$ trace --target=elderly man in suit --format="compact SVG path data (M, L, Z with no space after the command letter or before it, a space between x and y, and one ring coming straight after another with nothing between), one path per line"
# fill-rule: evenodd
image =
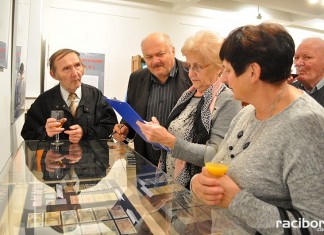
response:
M142 40L141 45L142 52L147 68L135 71L130 76L127 93L127 101L144 120L151 121L152 116L156 116L162 126L166 124L167 117L183 92L189 88L192 84L188 76L188 73L184 71L182 62L175 57L175 49L168 35L163 33L156 32L150 34ZM130 138L134 138L134 144L135 150L155 165L157 165L160 155L160 151L152 147L152 145L147 143L138 136L130 126L122 120L125 125L121 128L120 124L115 125L114 130L115 131L114 138L119 141L123 141L126 137Z

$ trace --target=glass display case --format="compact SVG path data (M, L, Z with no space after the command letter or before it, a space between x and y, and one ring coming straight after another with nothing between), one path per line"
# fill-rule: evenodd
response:
M213 211L211 215L211 208L205 205L189 191L175 182L133 150L123 143L116 143L105 140L92 140L74 144L66 142L60 145L54 145L50 142L36 141L27 141L22 143L9 165L1 172L0 181L0 234L99 234L244 234L244 232L226 217Z

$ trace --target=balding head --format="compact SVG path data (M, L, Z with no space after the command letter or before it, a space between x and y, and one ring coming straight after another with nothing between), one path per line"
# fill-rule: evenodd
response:
M162 84L165 83L169 76L171 71L175 64L175 51L172 43L169 36L164 33L155 32L150 34L142 40L141 45L142 53L145 61L149 70Z
M173 46L172 42L170 38L167 34L159 32L155 32L150 34L143 39L141 43L142 53L143 51L143 45L144 47L145 43L149 43L153 41L156 42L160 42L165 44L170 47L174 47Z
M307 38L303 40L297 49L294 57L294 61L296 69L298 75L297 79L304 85L307 90L312 90L324 77L324 40L320 38L316 37L310 37L312 38Z
M303 39L300 45L305 44L313 44L319 47L323 50L324 48L324 40L322 38L316 37L311 37Z

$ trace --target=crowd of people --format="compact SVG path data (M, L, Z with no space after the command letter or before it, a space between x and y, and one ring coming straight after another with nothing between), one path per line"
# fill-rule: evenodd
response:
M92 139L104 139L112 135L116 141L125 141L133 138L135 150L179 183L189 189L208 205L224 208L227 215L251 234L283 234L284 227L276 228L276 221L280 220L279 208L287 211L296 210L308 221L323 221L324 217L324 173L324 133L324 40L320 38L308 38L303 40L295 51L295 41L283 26L273 23L262 23L258 25L248 25L236 28L225 39L210 30L199 31L185 40L181 50L186 62L181 61L175 57L175 49L170 38L167 34L155 32L148 35L141 41L141 49L147 68L136 71L130 75L126 100L146 122L137 124L148 141L167 146L171 151L161 150L144 141L125 120L118 121L113 108L107 104L102 93L96 88L82 83L84 68L77 51L70 49L63 49L54 53L49 60L51 77L59 81L58 85L40 95L31 106L26 115L26 120L21 133L24 139L52 140L56 134L72 143ZM204 166L204 154L208 148L205 143L211 139L215 149L221 151L230 162L227 172L224 176L218 177L212 176ZM64 110L65 115L63 127L59 127L60 122L49 115L53 109ZM297 76L296 81L290 84L292 65L296 68ZM310 234L316 234L317 228L308 227ZM214 159L225 158L220 154L216 154Z
M201 167L204 166L204 154L207 140L212 139L216 144L220 144L228 129L230 122L241 109L241 102L234 100L232 92L220 79L223 70L222 63L219 57L219 52L222 42L222 38L216 34L208 31L201 31L186 40L181 50L186 59L184 66L184 70L188 72L191 81L193 85L187 90L182 95L170 113L167 120L166 125L164 125L154 116L151 122L145 124L139 122L138 124L144 134L149 141L162 144L172 150L171 152L163 151L160 156L159 167L172 177L176 178L177 181L188 188L192 176L201 171Z

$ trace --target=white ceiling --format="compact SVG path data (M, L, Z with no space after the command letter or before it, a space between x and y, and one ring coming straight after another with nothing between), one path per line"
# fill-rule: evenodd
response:
M263 20L268 20L275 21L289 27L293 27L317 32L324 33L324 0L320 0L320 3L313 5L309 4L307 0L94 0L92 1L109 2L113 2L117 4L129 4L140 7L149 8L160 11L171 12L195 15L201 15L204 10L224 11L225 12L234 14L243 10L243 9L250 8L250 10L248 14L257 16L258 12L258 5Z

